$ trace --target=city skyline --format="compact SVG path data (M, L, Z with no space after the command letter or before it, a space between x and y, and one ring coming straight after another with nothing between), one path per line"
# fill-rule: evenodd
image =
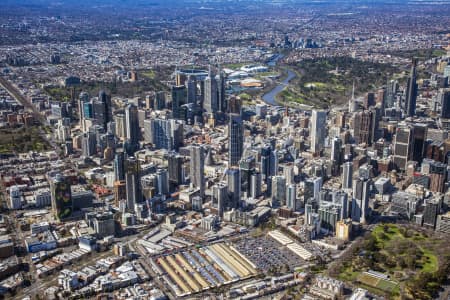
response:
M344 299L348 300L383 299L450 299L450 6L448 1L395 1L195 0L95 0L91 1L5 0L0 2L0 269L0 298L17 300L58 299Z

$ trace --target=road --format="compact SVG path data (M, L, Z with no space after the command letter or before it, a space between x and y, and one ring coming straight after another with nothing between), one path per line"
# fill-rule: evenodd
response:
M18 102L31 112L36 120L43 125L47 125L48 124L46 119L44 115L39 112L38 110L25 95L24 96L18 88L17 88L10 82L6 79L4 77L0 76L0 85Z
M22 105L29 111L32 113L35 120L42 125L49 125L49 124L46 118L31 102L26 96L22 94L20 90L14 86L11 82L4 78L5 77L0 76L0 85L18 102ZM53 139L53 135L51 133L49 138L45 132L44 132L42 128L39 128L40 134L46 141L50 144L51 148L57 150L59 147Z

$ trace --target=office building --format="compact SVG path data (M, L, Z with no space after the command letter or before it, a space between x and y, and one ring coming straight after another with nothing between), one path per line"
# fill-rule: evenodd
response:
M440 103L441 109L441 115L440 113L441 118L443 118L450 119L450 89L446 88L448 89L440 89L438 96L437 94L438 100L439 105Z
M195 76L191 75L188 78L187 82L186 80L187 94L187 103L193 103L191 104L197 105L197 81Z
M140 131L138 115L138 110L135 104L130 104L126 107L125 111L126 133L126 137L129 143L134 146L139 144L140 135Z
M82 152L83 156L88 157L90 157L96 154L97 154L97 147L96 134L93 132L86 132L84 133L83 133L81 142L82 144Z
M226 112L227 111L226 92L226 82L225 73L221 70L219 68L219 73L216 77L217 87L217 94L218 110L222 112Z
M322 178L318 177L312 177L314 178L309 178L305 180L304 185L304 200L305 204L308 203L314 203L318 202L319 198L319 194L322 187Z
M369 202L370 190L370 180L366 179L358 178L354 182L353 190L352 209L352 221L361 223L365 225L368 215Z
M228 202L229 193L227 184L223 183L224 182L219 182L219 183L213 186L212 188L213 200L213 204L216 205L218 213L219 216L222 217L226 206Z
M184 120L186 116L185 115L183 109L183 105L187 104L187 91L185 86L184 85L181 85L177 86L172 86L171 90L172 98L172 115L174 119L180 119Z
M121 181L125 180L125 153L122 151L115 153L113 165L114 169L115 180L117 181Z
M262 180L262 176L260 172L255 172L251 174L250 179L250 197L255 198L261 196L262 190L261 192Z
M290 184L287 186L286 197L286 204L288 208L294 211L295 211L297 206L296 205L297 196L296 185L294 184Z
M416 103L418 90L418 86L416 82L416 71L417 59L413 57L412 63L411 72L410 76L407 81L407 85L405 103L405 108L406 116L407 116L411 117L415 115L416 111Z
M423 226L427 227L434 230L436 225L437 217L439 213L440 209L439 201L435 200L429 200L425 205L425 207L423 213Z
M122 140L126 139L126 125L125 114L116 114L115 116L114 114L115 132L117 137Z
M202 196L203 198L205 189L204 160L205 156L203 147L199 146L191 146L190 151L190 177L191 185L195 188L199 189L201 198Z
M372 110L366 110L359 112L355 113L353 126L354 128L354 138L356 144L362 144L371 145L372 141L373 124L374 118Z
M231 209L234 208L238 208L240 203L241 195L241 185L240 170L237 168L229 168L231 169L227 169L226 174L228 188L229 196L229 201L227 206Z
M326 119L327 115L326 111L312 110L311 125L310 131L311 143L311 152L314 154L319 154L323 150L326 134Z
M342 143L342 139L338 137L334 137L331 142L331 153L330 157L332 164L332 175L336 177L339 173L341 164L343 160Z
M255 158L252 156L248 156L250 157L242 158L239 162L239 166L241 182L241 192L246 196L250 195L251 181L251 176L255 171L256 173L255 166Z
M160 91L156 93L155 98L155 110L162 110L166 108L166 96L164 91Z
M11 186L10 189L9 205L10 209L14 210L23 208L22 207L22 193L18 186Z
M166 149L170 151L173 150L178 151L179 147L183 145L183 124L179 121L172 119L167 120L158 118L156 119L150 119L144 121L144 135L145 141L153 144L156 149Z
M277 207L282 206L286 204L286 180L284 176L274 176L272 177L271 196L271 206L273 207Z
M229 138L228 146L229 148L229 167L233 166L237 166L241 157L243 152L244 136L244 128L242 118L238 115L230 115L230 119L228 128Z
M228 100L227 111L231 114L236 114L240 115L241 113L242 105L242 101L239 97L233 96L231 96ZM265 117L265 113L261 112L261 110L265 110L264 109L257 105L256 110L257 110L257 114L258 116L258 111L261 116L261 117Z
M398 90L399 85L397 80L390 80L387 85L385 96L385 108L390 108L394 107L395 101L396 101L396 97Z
M334 207L332 204L328 203L322 203L319 208L318 211L321 229L325 230L329 232L336 232L336 224L340 219L340 214L338 208Z
M140 170L139 161L134 157L128 157L125 161L125 173L126 195L126 207L128 211L134 212L136 204L141 202L142 198L142 195L140 183Z
M184 161L182 156L175 153L170 153L168 157L168 166L169 180L169 184L176 187L182 184L184 180L183 179L184 175L183 174L183 163Z
M394 141L394 163L395 167L402 171L406 171L406 167L407 163L412 157L413 136L413 132L411 128L407 127L401 127L397 129Z
M336 238L337 238L344 241L349 241L351 237L352 228L352 224L351 219L343 219L336 222Z
M437 216L436 229L437 232L445 233L446 234L450 234L450 212L445 213L447 214Z
M203 107L206 112L210 114L212 114L216 113L219 109L217 85L217 82L214 75L213 74L210 67L208 75L205 79L204 82L204 98Z

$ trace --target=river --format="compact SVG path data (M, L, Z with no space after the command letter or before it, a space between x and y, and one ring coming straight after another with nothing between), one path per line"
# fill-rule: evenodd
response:
M276 97L289 83L292 79L296 77L296 75L292 70L288 69L287 70L288 73L287 76L284 80L271 90L262 96L262 99L268 104L275 106L279 105L276 101Z

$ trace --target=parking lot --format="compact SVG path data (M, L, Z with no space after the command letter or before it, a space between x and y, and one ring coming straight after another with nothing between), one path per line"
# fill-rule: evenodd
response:
M259 237L246 237L235 242L234 247L254 263L261 271L268 271L269 269L287 266L291 271L300 266L307 264L306 262L296 255L295 255L288 249L269 237L265 236Z

